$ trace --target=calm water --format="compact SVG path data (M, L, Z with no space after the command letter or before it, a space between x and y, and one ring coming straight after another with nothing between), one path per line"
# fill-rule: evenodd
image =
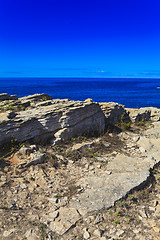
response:
M102 79L91 78L87 79L82 78L76 79L71 78L66 79L62 78L0 78L0 94L5 92L11 94L16 94L20 97L36 93L46 93L50 95L54 98L68 98L74 100L84 100L87 98L91 98L95 101L100 102L107 102L112 101L117 102L123 104L127 107L142 107L149 106L160 107L160 88L156 88L160 86L160 79Z

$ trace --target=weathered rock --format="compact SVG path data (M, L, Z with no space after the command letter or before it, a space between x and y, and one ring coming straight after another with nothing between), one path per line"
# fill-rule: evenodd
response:
M70 229L80 218L80 216L76 209L72 208L67 208L61 207L63 208L60 208L59 212L59 216L54 220L56 221L51 222L50 227L51 230L54 231L59 234L62 235Z
M34 154L32 158L29 160L28 158L28 160L23 162L19 164L19 168L30 167L32 165L36 165L44 162L45 158L45 154L39 153L39 152L35 154Z
M3 236L6 237L10 236L10 235L16 231L16 229L12 228L14 229L11 229L7 231L8 230L4 231Z
M82 150L83 148L87 148L91 147L94 143L95 142L85 142L81 143L78 143L74 145L73 146L71 150L73 151Z
M17 95L11 95L9 98L9 100L18 100L18 99Z
M124 107L125 106L117 103L111 102L107 102L105 103L99 103L105 115L106 119L106 123L107 125L110 124L115 124L119 123L123 121L124 122L130 122L130 119L129 114Z
M35 145L30 145L29 147L23 146L22 146L16 154L17 156L21 155L25 158L27 157L24 155L29 155L34 152L39 150L39 148Z
M10 96L6 93L2 93L1 95L0 93L0 101L9 100Z
M20 103L20 107L21 107L24 108L22 107L26 108L30 106L30 101L23 101Z
M126 108L126 109L129 113L129 117L130 116L132 122L150 121L148 120L150 120L155 122L160 120L160 109L153 107L144 107L146 108L134 109L130 108Z
M85 102L89 102L90 103L94 101L90 98L89 98L85 100Z
M120 229L118 229L116 233L117 236L119 237L123 235L124 231Z
M84 234L83 235L84 239L89 239L90 238L90 234L86 228L84 230Z
M147 109L149 108L143 108L137 109L125 108L129 111L129 115L130 117L132 122L134 123L141 122L145 122L150 120L151 114L151 110Z
M96 229L93 234L97 237L100 238L102 236L102 232L98 229Z
M24 100L35 101L44 100L44 101L48 100L52 100L52 96L51 96L47 94L43 93L41 94L36 94L27 96L20 98L19 99L23 101Z
M13 119L16 115L16 113L12 111L13 112L9 112L7 117L10 119Z
M52 137L53 139L55 132L60 133L58 138L62 139L66 139L74 137L86 133L100 131L104 130L105 126L105 120L104 115L100 108L98 104L92 103L76 102L70 102L62 104L46 106L19 112L13 119L7 119L7 113L0 113L0 131L1 139L0 137L1 144L11 139L16 138L20 142L31 139L39 140L44 141Z
M81 209L82 213L86 214L93 211L105 209L113 206L115 201L123 197L132 189L138 186L147 180L150 175L150 168L154 166L157 161L158 164L159 159L149 158L149 157L144 159L134 158L128 157L124 155L117 155L116 157L109 161L107 166L107 170L112 172L111 176L105 173L104 173L99 176L89 176L79 180L76 185L80 186L86 184L87 188L78 197L78 201L71 200L70 205L78 209Z
M103 221L103 217L101 213L99 213L96 218L94 222L94 224L97 224Z
M47 100L49 101L44 101L36 104L37 108L39 106L46 106L54 104L53 103L53 101Z
M27 239L28 240L38 240L39 238L36 233L33 229L29 229L26 233L25 236Z

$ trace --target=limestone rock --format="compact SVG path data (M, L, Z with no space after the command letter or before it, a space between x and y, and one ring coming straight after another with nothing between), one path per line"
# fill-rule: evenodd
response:
M130 117L132 121L133 122L142 121L143 118L146 121L150 120L155 121L159 121L160 119L160 109L153 107L144 107L146 108L134 109L130 108L126 108L127 111L129 111Z
M16 115L16 113L12 111L10 112L9 112L7 116L9 120L10 119L13 119Z
M94 101L90 98L89 98L85 100L85 102L89 102L90 103Z
M51 230L54 231L60 235L62 235L70 229L80 218L80 216L76 209L72 208L67 208L64 207L60 208L59 212L59 216L54 220L56 221L51 222L50 227Z
M11 95L9 98L9 100L18 100L18 99L17 95Z
M6 93L2 93L1 95L0 93L0 101L9 100L10 96Z
M78 143L74 145L73 144L72 151L82 150L84 148L88 148L92 146L94 142L84 142L82 143Z
M130 121L129 114L125 108L123 107L125 106L117 103L111 102L107 102L105 103L99 103L103 112L104 112L106 118L106 122L107 126L109 124L116 124L122 121L124 122L128 122Z
M28 240L38 240L39 238L36 234L36 232L32 229L28 230L25 235L25 236L27 239Z
M6 231L8 230L4 231L3 236L6 237L10 236L10 235L16 231L16 229L9 229L11 230Z
M8 119L7 114L5 113L0 113L0 144L7 142L11 139L16 138L20 142L31 139L35 138L35 141L45 141L50 138L57 138L53 135L58 131L58 138L62 139L66 139L81 135L85 133L103 131L105 127L105 117L98 104L92 103L77 102L71 101L60 104L57 104L48 106L44 106L19 112L13 119ZM43 95L29 96L25 99L36 99L42 97Z
M129 110L129 115L131 119L131 121L135 123L143 121L144 122L149 121L151 116L151 110L147 109L149 108L145 108L135 109L127 108L128 112Z
M35 101L44 100L52 100L52 96L51 96L47 94L43 93L41 94L37 94L26 96L18 99L23 100Z
M79 180L76 185L81 185L88 184L88 187L78 197L79 201L71 200L70 203L71 206L81 210L86 214L90 212L109 208L109 207L113 206L115 201L123 197L132 189L145 182L150 175L150 167L154 166L155 162L154 158L148 158L142 159L129 157L124 155L118 155L110 161L109 161L107 166L107 170L112 172L111 176L106 173L104 173L99 176L89 176Z
M83 235L84 239L89 239L90 238L90 234L86 228L84 230L84 234Z
M98 229L96 229L93 234L97 237L100 238L102 236L102 232Z
M39 152L35 154L34 154L31 159L27 159L23 162L20 162L19 167L19 168L23 168L30 167L32 165L36 165L44 162L45 158L45 154L43 154Z

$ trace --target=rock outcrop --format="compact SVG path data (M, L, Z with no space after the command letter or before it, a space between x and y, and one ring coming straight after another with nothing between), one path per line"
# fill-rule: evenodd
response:
M128 113L124 106L124 105L119 104L114 102L108 102L104 103L99 103L103 112L104 112L106 121L106 124L111 124L113 125L119 123L123 121L124 122L128 122L130 121L129 112Z
M0 101L11 100L18 100L18 99L17 95L10 95L6 93L2 93L1 95L0 93Z
M130 108L126 108L126 109L129 113L129 115L131 119L132 122L148 121L150 120L155 121L159 121L160 119L160 109L153 107L147 107L143 108L137 109Z
M47 139L52 138L56 141L68 139L85 133L96 132L102 132L105 128L105 117L98 104L94 103L88 103L77 101L71 101L67 100L62 102L61 100L55 102L54 99L50 105L40 106L33 105L33 109L28 105L29 108L24 111L20 111L15 114L8 111L0 113L0 140L1 144L13 138L20 142L32 139L45 141ZM41 98L50 98L45 95L40 96L34 95L36 96L31 96L21 99L22 104L26 100L31 99L32 101ZM41 102L44 103L45 101Z
M1 151L0 167L4 170L0 172L0 239L24 239L58 239L62 240L83 239L103 240L108 239L144 239L159 239L160 227L159 221L160 211L160 197L159 192L160 188L158 170L160 162L160 123L159 119L160 110L155 108L135 109L125 109L122 105L115 103L95 103L90 99L83 102L66 99L53 99L43 94L21 98L17 100L4 100L0 103L2 107L0 111L0 139L2 144L10 139L13 144L13 149L7 154ZM80 135L96 131L100 132L105 129L105 124L117 124L130 121L134 122L131 131L116 132L101 134L98 138L92 137L88 138ZM17 143L27 140L41 140L44 144L44 140L49 138L53 140L47 145L25 143L21 144ZM147 194L143 189L139 198L130 194L134 190L148 184ZM136 122L144 122L151 119L153 123L141 128ZM155 192L154 202L148 194ZM152 187L151 180L155 172L154 187ZM72 139L63 143L62 139ZM60 142L59 146L54 144Z

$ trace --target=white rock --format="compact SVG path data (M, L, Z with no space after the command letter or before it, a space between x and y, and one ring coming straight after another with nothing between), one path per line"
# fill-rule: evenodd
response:
M96 229L93 233L94 235L100 238L102 235L101 231L98 229Z
M86 227L84 230L84 234L83 235L84 239L89 239L90 238L90 234L87 230Z
M7 230L9 231L4 231L3 234L4 237L8 237L10 235L17 230L13 228L14 229Z

